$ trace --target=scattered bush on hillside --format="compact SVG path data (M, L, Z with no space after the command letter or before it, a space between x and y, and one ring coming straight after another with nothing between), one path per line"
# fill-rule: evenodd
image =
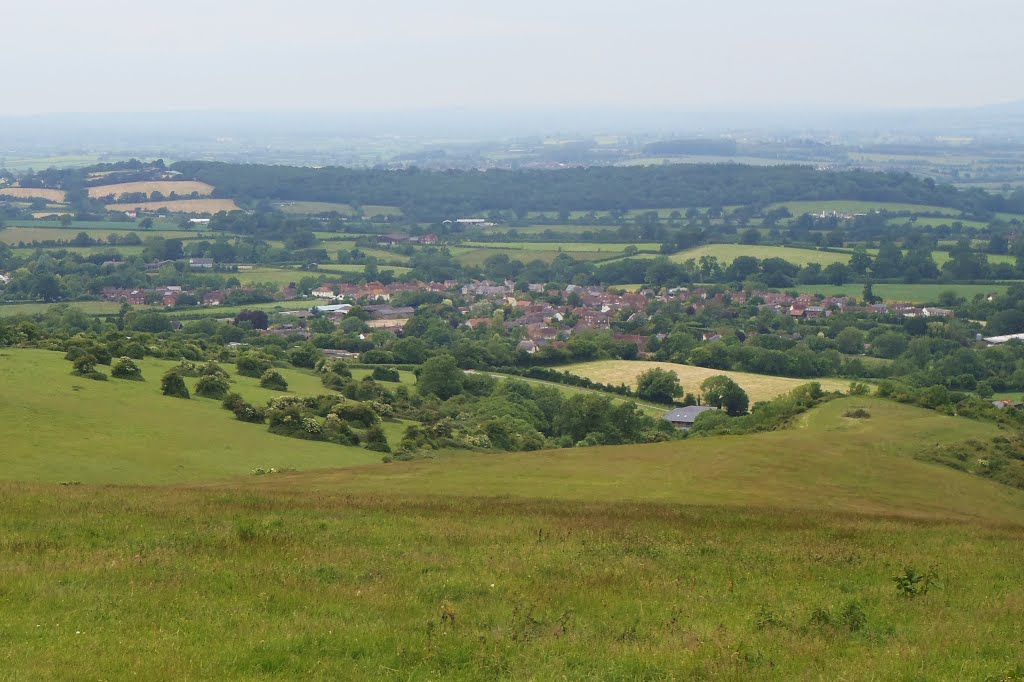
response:
M259 378L268 370L272 368L273 364L271 360L260 353L256 351L248 351L237 354L236 362L236 370L239 375L255 378Z
M81 354L74 360L72 374L94 380L104 381L108 379L107 375L101 372L96 369L97 360L92 354Z
M163 395L173 397L188 399L191 397L182 377L178 372L176 368L172 368L165 373L161 380L161 388Z
M385 434L382 428L378 425L374 425L369 428L365 434L366 442L366 449L379 452L390 453L391 449L389 445Z
M281 373L274 369L267 369L260 378L260 386L271 390L282 391L287 391L288 385L285 379Z
M863 408L858 408L846 411L843 416L847 418L858 419L867 419L871 417L871 413L867 410Z
M326 440L342 445L354 446L358 445L360 441L359 437L351 428L348 423L337 415L332 413L327 415L324 422L323 431Z
M227 378L217 375L209 374L205 374L199 378L195 388L195 394L205 397L216 399L223 399L228 393L230 389L230 384Z
M182 361L176 366L175 371L182 377L187 377L194 378L200 376L203 372L205 366L197 362L188 359Z
M143 381L142 370L130 357L122 357L112 364L111 376L121 379L136 381Z
M331 409L331 413L336 415L341 419L351 423L361 428L368 428L380 422L380 416L375 412L371 406L361 403L342 403L335 406Z
M306 343L289 351L287 355L289 363L296 367L307 368L315 368L318 362L323 356L322 351L311 343Z
M389 382L400 382L401 377L399 371L392 367L375 367L372 371L371 377L375 380Z
M923 573L914 568L907 566L902 574L897 575L892 578L898 592L904 597L911 598L927 595L932 588L939 586L939 576L934 566Z
M203 366L201 373L202 376L218 376L228 380L230 377L229 373L220 366L220 365L213 361L210 361Z

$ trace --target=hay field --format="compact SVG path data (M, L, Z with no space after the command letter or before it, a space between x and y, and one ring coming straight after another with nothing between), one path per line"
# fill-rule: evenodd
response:
M145 211L154 211L163 208L176 213L206 213L211 214L223 211L228 212L240 210L232 199L183 199L171 201L155 201L128 203L115 203L106 205L106 209L114 211L120 210L125 211L135 209Z
M53 202L62 203L67 199L64 190L36 188L4 188L0 190L0 196L6 196L15 198L34 199L38 198Z
M155 192L160 192L166 196L173 192L186 196L196 192L206 196L211 195L215 187L207 183L196 181L139 181L96 186L88 188L88 194L90 198L99 198L112 195L118 197L125 193L134 193L141 192L149 195Z
M613 385L624 384L635 387L637 377L643 372L653 368L658 368L676 372L686 392L699 393L701 383L709 377L723 375L728 376L746 391L752 403L773 398L786 393L801 385L814 381L820 383L823 389L829 391L848 391L850 382L846 380L825 378L803 379L721 370L663 362L615 360L601 360L559 367L559 369L600 382Z

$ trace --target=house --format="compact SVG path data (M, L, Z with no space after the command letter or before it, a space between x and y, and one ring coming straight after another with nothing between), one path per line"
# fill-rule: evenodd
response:
M684 430L689 430L693 425L697 417L701 414L705 412L719 409L711 406L687 406L689 407L678 408L671 411L662 416L662 419L671 422L677 429Z
M189 268L199 270L206 269L213 269L214 265L214 259L210 258L189 258Z
M423 245L436 245L439 240L438 235L432 233L424 235L414 239L416 242Z
M226 298L225 292L217 290L219 291L214 291L204 294L202 302L204 306L213 306L222 305Z
M317 298L334 299L336 296L333 285L324 285L312 290L312 295Z
M926 307L921 310L925 317L935 317L950 318L954 316L954 312L948 309L933 307Z
M529 354L536 353L539 348L538 344L532 340L528 339L524 339L518 343L517 347L517 351L525 352Z
M398 233L389 233L389 234L377 236L377 244L381 246L389 246L410 242L410 236Z

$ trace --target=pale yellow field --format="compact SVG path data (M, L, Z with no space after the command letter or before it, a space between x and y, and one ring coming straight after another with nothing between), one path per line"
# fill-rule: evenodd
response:
M0 196L9 196L9 197L30 199L39 198L58 203L64 202L66 197L64 190L33 188L5 188L0 190Z
M659 368L676 372L686 393L700 393L700 383L712 376L725 375L732 379L746 391L752 403L773 398L788 392L803 384L816 381L827 391L848 391L850 381L835 379L800 379L721 370L662 362L614 360L602 360L560 367L559 369L603 383L615 385L624 384L635 387L636 379L641 373L652 368Z
M55 216L61 216L66 214L70 214L70 211L61 209L48 210L50 211L34 212L32 213L33 217L38 219L47 218Z
M118 197L125 193L145 192L148 196L154 192L159 192L166 196L173 192L183 196L187 196L194 192L207 196L213 193L214 187L207 183L195 181L140 181L97 186L88 188L89 197L98 198L112 195Z
M108 210L120 210L124 211L135 209L146 211L153 211L166 207L170 212L183 213L207 213L211 214L223 211L234 211L240 209L232 199L183 199L185 200L125 203L121 204L116 203L105 205Z

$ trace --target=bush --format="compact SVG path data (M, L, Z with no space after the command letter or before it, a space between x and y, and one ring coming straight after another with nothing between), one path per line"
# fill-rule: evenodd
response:
M375 367L373 370L371 375L374 380L390 382L400 382L400 374L398 370L392 367Z
M122 357L115 362L112 367L111 375L116 378L128 380L139 381L143 381L142 370L130 357Z
M324 423L323 432L327 440L342 445L354 446L359 444L360 438L343 419L339 418L337 414L332 413L327 416Z
M369 428L366 433L366 449L374 451L390 453L391 449L387 441L386 436L382 428L378 425L374 425Z
M238 420L249 423L257 423L261 424L265 422L266 416L265 411L261 408L254 406L243 400L235 406L232 410Z
M190 398L189 392L182 377L174 367L163 375L161 382L161 388L163 395L168 396L186 399Z
M380 417L370 406L362 403L341 403L332 408L331 413L337 415L339 418L352 423L362 428L368 428L380 422Z
M239 375L259 378L268 370L272 368L272 362L261 354L254 351L247 351L239 354L236 360L236 368Z
M260 386L271 390L282 391L287 391L288 385L281 373L274 369L267 369L260 378Z
M843 416L847 418L860 419L866 419L872 417L869 411L865 409L861 408L846 411Z
M222 401L222 408L233 411L239 406L246 403L246 402L240 394L234 392L230 392L225 395Z
M90 354L81 355L74 361L72 374L94 380L104 381L108 378L106 374L96 370L96 358Z
M196 394L204 397L216 399L223 399L228 394L230 387L229 381L224 377L217 375L209 375L205 374L199 378L195 388Z
M221 367L216 362L210 361L203 368L201 372L202 376L218 376L228 380L230 376L229 373Z
M910 598L926 595L932 587L936 586L938 582L938 575L934 568L931 568L925 573L918 572L914 567L906 567L903 574L897 575L892 578L897 590L904 596Z

